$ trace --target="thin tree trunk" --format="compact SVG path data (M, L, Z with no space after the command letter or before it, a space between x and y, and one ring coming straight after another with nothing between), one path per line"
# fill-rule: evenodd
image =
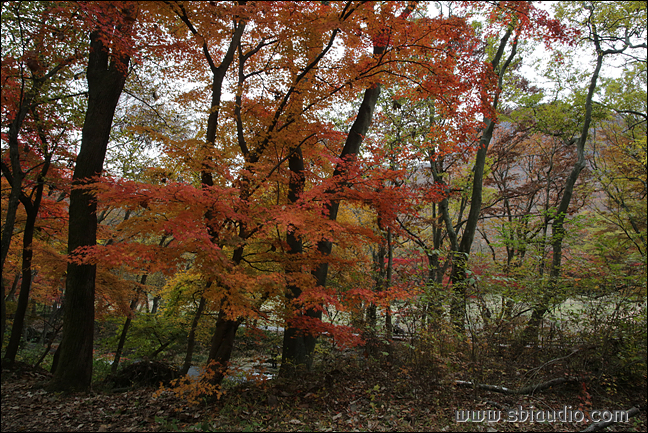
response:
M159 305L161 298L160 296L154 296L153 300L153 304L151 308L151 314L153 315L157 314L158 308L159 310Z
M35 98L39 93L45 81L43 77L33 79L33 86L27 91L16 116L9 126L8 140L11 169L2 161L0 164L1 169L11 186L11 192L7 203L5 220L3 225L0 246L0 268L4 277L4 266L10 247L15 225L16 214L22 193L22 186L24 175L21 167L19 146L18 139L22 125L27 114L33 107L33 102ZM4 287L4 278L1 287L2 285L2 291L0 300L1 304L0 308L2 312L1 321L1 335L4 336L6 321L6 309ZM0 338L0 346L1 348L5 338Z
M428 261L428 273L426 283L428 287L428 294L434 289L438 288L442 283L445 269L440 266L439 253L442 243L442 223L437 223L433 228L433 251L426 253ZM440 299L428 295L428 300L426 307L426 314L424 318L425 321L433 321L440 317L443 313L442 303ZM437 222L437 206L433 203L433 218Z
M115 374L117 371L123 349L130 326L132 322L132 319L136 313L136 308L138 304L141 289L136 287L136 297L131 301L130 308L130 313L124 323L111 369L111 373ZM149 274L143 274L140 279L140 284L141 286L145 285ZM158 245L163 246L168 236L163 235ZM145 291L143 294L148 310L148 298ZM130 211L127 211L124 220L125 222L130 217Z
M336 183L344 183L345 165L351 163L358 154L364 137L368 131L373 117L373 113L381 90L380 84L376 84L371 88L365 90L364 97L358 112L358 115L349 133L340 157L341 163L336 166L332 177ZM318 338L311 334L305 334L303 338L303 356L299 359L294 361L297 368L309 370L312 365L314 349ZM328 268L328 262L322 262L313 272L317 286L325 287L327 282ZM341 200L331 200L325 207L325 211L328 215L329 220L336 221ZM324 257L330 256L332 249L332 242L328 240L322 240L317 243L318 252ZM322 314L321 310L309 309L303 315L309 319L321 320ZM293 330L289 328L288 332L299 333L297 329ZM328 192L333 193L334 189Z
M358 110L357 116L349 132L339 159L342 161L336 165L332 178L335 184L327 193L335 193L345 182L346 165L353 163L359 152L364 138L368 131L372 121L375 108L382 87L378 83L365 90L362 102ZM308 333L304 335L302 331L303 336L299 343L303 349L299 350L299 358L292 360L295 370L309 370L312 364L314 350L317 339L315 335ZM328 262L323 262L314 269L312 273L316 281L316 286L325 287L328 273ZM374 39L373 55L378 57L385 52L389 38L389 30L385 29L379 38ZM336 221L341 200L330 200L324 207L324 211L328 216L329 220ZM332 242L328 240L318 241L317 248L318 252L324 257L330 256L332 249ZM302 315L305 319L321 321L322 315L322 310L309 308ZM412 13L417 6L417 2L409 1L406 9L401 13L400 18L405 19ZM302 330L289 326L285 331L292 335L298 335ZM296 341L293 337L292 341Z
M22 202L27 214L23 236L22 272L22 281L20 293L13 323L12 332L5 356L5 360L10 365L14 363L18 349L24 325L24 320L28 306L32 277L33 241L36 220L40 209L45 180L45 177L49 171L51 159L51 154L46 154L45 160L38 176L34 199L33 201L20 190L20 201ZM38 131L42 144L46 147L47 139L39 124ZM13 180L7 171L6 174L9 180ZM38 116L34 112L35 118L38 122Z
M387 249L382 241L379 243L377 252L372 252L375 280L375 291L379 292L383 290L385 286L385 278L386 274L385 265L385 257L387 254ZM372 302L367 306L365 320L366 328L366 332L372 333L376 326L377 320L377 305Z
M451 319L457 331L463 333L465 328L467 283L467 266L470 253L481 211L483 180L487 151L492 138L493 131L495 124L493 119L484 119L486 126L480 139L475 163L469 214L467 219L462 237L458 247L454 254L451 275L451 280L453 287L453 295L450 308ZM516 53L517 47L517 34L512 44L511 52L503 65L499 66L500 62L509 39L515 29L510 27L500 41L497 53L491 63L498 76L498 92L502 87L502 80L508 66ZM493 103L493 110L497 109L498 95L496 93ZM447 215L447 204L444 211ZM447 216L446 221L450 221Z
M193 354L195 347L195 333L198 326L199 321L205 308L206 300L204 296L201 296L198 307L194 316L187 339L187 348L184 362L182 367L180 370L180 375L186 375L188 372L191 366Z
M40 92L45 81L45 77L34 77L33 86L27 91L16 116L10 125L9 130L8 139L11 167L11 172L3 161L1 167L7 179L12 178L11 185L11 191L6 210L6 215L2 233L1 250L1 260L0 267L4 270L4 265L9 249L14 229L16 213L22 192L22 183L24 175L21 167L19 146L18 139L22 125L27 114L34 107L34 100Z
M203 44L202 49L213 75L212 84L212 98L207 127L206 139L203 147L208 151L213 147L215 141L219 118L223 82L228 69L233 61L236 51L239 47L246 25L245 20L236 20L235 29L228 48L218 68L212 59L206 40ZM220 383L225 373L231 354L235 334L240 322L235 320L228 319L222 307L211 342L209 360L217 363L220 366L212 383ZM201 184L204 189L214 186L210 156L203 163L203 168L201 172ZM193 25L184 7L180 5L177 14L195 36L200 34ZM187 355L182 370L186 373L190 366L194 342L190 341L188 345ZM199 308L194 320L196 326L202 312L200 306L204 307L206 300L201 296ZM212 242L217 243L217 230L208 223L208 230L212 238ZM207 221L212 219L209 211L204 215ZM234 257L238 254L242 256L242 252L235 252ZM214 283L210 280L208 286ZM229 351L224 348L230 347ZM194 336L190 332L190 337Z
M539 303L535 306L531 317L522 335L521 344L531 344L537 341L540 325L544 316L550 307L552 298L557 294L562 262L562 246L565 235L564 223L571 201L575 185L580 173L585 166L584 148L588 137L592 117L593 99L604 56L599 50L596 66L590 81L585 107L585 115L580 136L576 144L577 148L577 159L566 181L561 200L552 227L552 246L553 254L548 286L541 297Z
M392 233L391 228L388 228L387 235L387 250L388 260L386 270L386 279L384 289L388 289L392 285L393 262L393 252ZM385 322L385 326L386 336L388 339L391 338L393 329L392 320L391 310L391 306L389 302L386 303Z
M111 366L111 373L114 374L117 372L123 350L129 329L139 300L139 296L135 296L135 297L131 302L129 308L130 311L123 325L122 329L116 350L113 362ZM145 284L147 277L147 273L141 277L140 284Z
M24 320L28 306L32 277L33 241L34 232L42 195L44 183L44 175L41 173L36 191L36 196L33 204L26 196L25 198L24 205L27 212L27 218L23 235L22 282L10 338L4 360L9 364L14 364L16 356L21 338L24 325ZM49 167L49 160L47 160L43 168L45 174Z
M236 332L242 321L229 319L225 311L221 309L216 324L216 329L212 337L209 357L209 361L214 363L215 369L211 382L216 384L220 383L225 376L229 363L233 349Z

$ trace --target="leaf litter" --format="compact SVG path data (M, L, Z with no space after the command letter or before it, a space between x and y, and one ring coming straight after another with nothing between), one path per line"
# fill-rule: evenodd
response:
M171 392L156 393L157 387L141 387L118 393L96 390L86 394L71 394L47 393L41 388L51 376L46 370L32 368L24 364L2 374L2 431L84 431L107 432L118 431L135 432L158 431L506 431L579 431L588 426L582 423L536 423L532 424L510 423L456 423L455 409L485 410L518 407L559 408L568 403L578 408L578 386L550 390L539 395L505 395L484 391L477 396L474 389L454 385L452 381L421 375L387 365L364 364L342 366L327 372L315 372L299 380L277 379L258 383L249 382L229 387L219 400L206 398L199 405L191 405ZM646 431L645 404L642 413L627 424L612 425L607 431ZM592 395L594 407L603 407L603 401ZM617 396L619 407L627 404L622 396Z

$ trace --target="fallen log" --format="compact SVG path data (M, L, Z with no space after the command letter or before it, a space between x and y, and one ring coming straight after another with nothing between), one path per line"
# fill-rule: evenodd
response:
M602 430L618 422L612 419L611 421L602 421L592 424L580 432L593 432ZM626 411L628 421L632 417L636 416L640 413L640 409L638 407L634 407Z
M535 385L528 386L518 389L512 389L502 386L483 384L476 384L470 381L465 381L459 380L455 381L455 385L466 387L474 387L500 393L516 395L525 394L531 394L537 391L541 391L554 386L566 383L577 382L577 378L573 377L563 377L554 379Z

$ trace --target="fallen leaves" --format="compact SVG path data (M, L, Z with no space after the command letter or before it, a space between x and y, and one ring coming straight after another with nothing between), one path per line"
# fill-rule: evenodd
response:
M457 427L453 417L455 408L492 408L493 401L474 401L474 390L436 382L427 376L399 375L398 369L387 366L350 365L337 369L335 386L326 387L326 374L314 373L293 383L279 379L259 384L244 384L233 387L219 400L207 401L198 406L191 406L170 392L153 397L155 389L150 387L132 390L124 393L50 394L33 386L46 375L36 376L4 371L2 378L2 431L138 431L305 431L454 431ZM518 425L502 423L496 425L499 432L523 428L538 431L568 430L577 431L582 429L582 424L541 425ZM495 394L485 391L484 396L508 407L535 405L538 397ZM542 393L543 405L558 406L571 397L566 391L553 390ZM637 431L642 431L646 421L643 413L636 421ZM601 405L601 401L593 401L592 405ZM492 426L474 425L480 429Z

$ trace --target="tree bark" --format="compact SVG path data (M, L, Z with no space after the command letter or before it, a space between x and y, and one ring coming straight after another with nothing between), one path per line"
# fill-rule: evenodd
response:
M126 79L130 57L120 53L109 53L103 43L100 29L91 33L91 49L87 71L89 93L87 110L82 133L82 141L73 176L73 187L70 197L68 253L73 254L80 247L96 245L97 221L97 204L92 193L82 188L85 183L101 176L115 110ZM48 386L48 391L87 391L91 385L92 373L96 265L74 263L70 262L67 269L63 333L54 377ZM127 35L134 18L133 10L124 10L128 25L118 30Z
M39 93L45 82L45 77L34 77L33 84L31 88L27 91L25 96L16 115L9 128L8 140L11 166L11 175L6 165L2 162L2 170L7 178L12 177L10 198L7 205L5 221L2 233L1 250L1 260L0 267L4 270L4 265L9 249L13 233L15 222L15 218L22 191L22 183L24 175L21 166L18 138L22 125L27 114L34 106L34 100Z
M387 257L386 278L385 283L383 289L387 289L391 286L392 282L393 268L393 251L392 232L391 228L388 228L387 233ZM386 306L385 315L385 330L386 336L389 340L391 338L393 330L391 307L390 302L387 302Z
M2 269L1 284L2 291L0 299L1 304L0 307L2 314L0 318L0 325L1 335L4 336L6 321L6 311L4 287L4 266L9 250L14 230L16 214L22 192L22 186L24 175L21 166L18 138L22 125L27 114L34 106L34 100L39 93L45 81L43 77L35 78L32 87L27 91L24 99L22 100L16 116L10 125L9 130L8 139L11 170L5 164L3 160L1 164L2 171L12 187L7 205L5 219L2 231L0 246L0 269ZM0 341L1 348L4 340L3 337Z
M234 320L229 319L225 311L221 309L217 320L215 332L212 337L208 360L214 363L214 375L210 381L217 384L221 382L225 375L229 365L234 345L235 336L238 328L242 322L240 319Z
M23 67L25 72L28 68L31 72L31 80L22 75L19 103L14 117L9 126L8 137L9 152L11 171L4 161L4 154L0 163L6 179L12 178L10 182L11 190L7 204L5 220L3 225L0 246L0 269L4 270L4 266L9 250L14 230L16 213L20 199L21 200L23 180L25 175L21 169L20 152L18 138L27 114L35 109L40 102L39 98L46 83L56 77L60 71L78 57L75 53L72 57L63 60L48 71L44 70L37 59L33 58L38 67L33 67L28 60L24 60ZM0 318L0 335L4 335L6 320L6 309L4 291L4 281L0 276L0 284L1 292L0 301L2 314ZM30 36L21 32L23 48L30 44ZM47 23L40 22L40 32L43 32ZM26 81L32 81L32 86L25 90ZM0 341L0 348L4 342Z
M281 377L294 377L302 373L302 370L310 368L312 361L308 351L311 336L295 326L291 325L289 320L284 333L281 366L280 373ZM294 204L298 201L305 187L304 163L301 148L293 149L288 162L291 175L289 182L288 197L288 202ZM302 271L298 256L303 253L303 240L295 231L293 227L289 227L286 236L289 249L288 254L296 258L290 259L286 269L288 274L296 274ZM302 292L301 288L295 284L288 284L287 302L292 303L298 299ZM307 316L312 313L306 312Z

